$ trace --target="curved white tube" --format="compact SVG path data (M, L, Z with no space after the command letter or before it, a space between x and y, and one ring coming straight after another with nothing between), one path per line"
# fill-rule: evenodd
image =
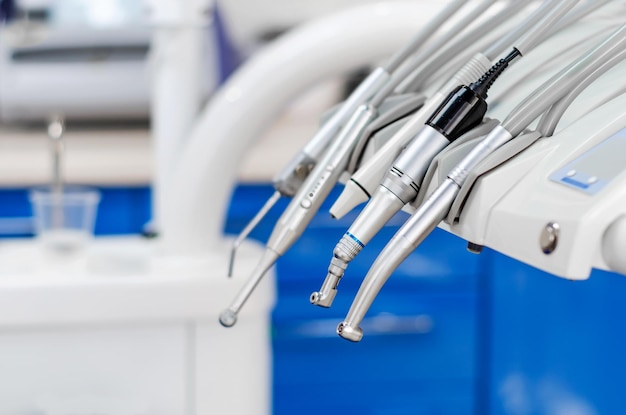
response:
M446 2L412 2L402 1L362 6L315 21L298 28L272 44L244 65L217 94L200 116L176 166L170 185L171 194L163 207L161 229L166 250L179 253L203 252L220 242L227 202L236 180L238 167L246 151L293 99L320 80L386 57L398 48L442 7Z

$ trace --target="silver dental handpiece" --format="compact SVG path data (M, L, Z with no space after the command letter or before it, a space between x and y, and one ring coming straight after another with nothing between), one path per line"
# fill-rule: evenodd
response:
M360 105L364 104L375 96L380 97L386 96L393 89L391 84L395 84L403 78L402 74L406 71L411 72L421 61L416 54L431 37L454 15L465 6L465 0L453 0L436 16L423 26L415 36L402 48L393 55L386 64L374 70L359 86L342 105L337 113L332 116L317 133L283 170L274 178L274 185L275 191L265 204L234 241L231 252L228 276L232 275L235 255L238 248L251 232L282 196L291 197L295 195L339 131ZM442 42L446 43L449 36L442 36ZM491 3L495 0L483 0L487 3Z
M509 64L521 55L520 50L515 47L512 52L486 72L481 79L470 86L457 89L457 94L448 97L445 105L451 107L444 111L440 108L441 114L435 114L401 154L387 173L362 212L333 250L333 257L320 291L312 294L310 300L313 304L326 307L331 305L337 292L336 288L348 265L393 215L415 199L424 176L431 160L452 141L458 138L461 133L475 126L484 115L487 109L487 91ZM526 20L508 35L505 44L513 40L524 51L529 50L540 41L547 30L576 4L577 0L561 0L548 5L554 8L540 8L535 16ZM490 55L495 50L499 50L501 46L490 47ZM547 12L535 23L542 11ZM467 124L466 128L462 128L463 124Z
M255 270L228 308L220 314L220 323L228 328L236 323L237 316L244 304L267 271L271 268L278 258L284 254L297 240L301 235L317 212L345 169L352 151L361 133L377 114L375 109L363 104L357 110L301 187L279 219L268 241L266 250Z
M360 324L381 289L394 271L421 243L437 226L446 216L469 172L496 149L510 140L512 136L503 126L497 126L452 170L446 179L426 200L394 236L379 255L364 280L345 319L337 328L337 333L345 339L355 342L361 341L363 334Z
M422 242L447 215L460 189L471 171L497 149L516 136L546 110L587 78L599 70L607 71L611 66L606 61L616 62L615 56L626 51L626 24L621 26L606 40L566 67L538 88L512 111L504 121L474 147L448 175L446 179L426 200L396 234L379 255L363 282L344 321L338 325L337 331L340 336L350 341L358 341L364 336L360 324L382 287L402 261Z
M321 128L315 135L283 170L277 174L273 181L275 189L285 196L290 197L295 195L306 179L308 175L338 132L354 113L358 107L362 105L376 93L389 79L391 75L383 68L379 67L372 72L350 95L350 96Z
M594 2L573 15L573 19L560 20L575 4L578 0L555 0L545 2L533 12L515 28L502 37L483 52L483 58L489 57L487 66L482 69L481 73L489 67L489 61L497 56L517 40L516 48L524 55L552 34L599 7L605 0ZM412 138L417 131L415 127L421 128L425 119L417 124L408 123L371 158L366 162L354 173L330 211L335 217L340 218L350 211L359 204L368 200L384 177L385 173L403 146ZM452 87L474 81L474 76L470 79L455 82ZM451 90L444 88L440 100ZM497 22L507 20L496 18ZM427 108L429 101L423 107ZM420 76L421 72L415 72Z
M331 307L337 292L337 287L348 265L371 240L382 227L399 211L416 197L421 182L432 159L444 148L449 144L450 140L431 127L425 126L401 155L363 210L334 248L327 275L319 291L312 293L310 297L310 303L323 307ZM397 166L408 166L409 170L400 171Z
M330 209L331 214L337 218L341 218L362 202L366 202L375 191L389 168L400 153L400 149L408 145L414 137L418 134L434 111L440 106L450 92L459 85L467 84L479 78L491 65L491 61L481 53L477 54L433 95L424 104L398 132L378 151L355 172L347 183L339 197Z
M273 181L274 192L264 205L236 238L232 245L229 265L228 276L232 275L236 253L240 245L282 196L290 198L296 194L332 141L357 109L373 96L379 89L389 81L390 75L386 69L379 67L370 73L368 77L352 92L350 96L340 107L296 156L287 164L283 170L276 175Z
M480 124L487 110L487 91L496 79L520 53L515 49L507 57L501 60L488 71L477 81L468 86L462 85L457 87L438 108L393 164L369 202L349 229L335 246L327 275L320 290L310 296L310 303L324 307L330 307L337 293L337 287L348 265L387 222L406 205L416 198L422 181L431 162L439 152L462 135Z

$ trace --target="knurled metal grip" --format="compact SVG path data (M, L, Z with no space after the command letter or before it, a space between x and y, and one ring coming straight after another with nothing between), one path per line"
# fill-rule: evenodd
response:
M348 263L339 258L333 257L330 263L328 268L328 272L333 275L337 276L341 278L343 276L348 265ZM336 285L333 287L336 288Z
M333 253L334 255L333 259L330 264L337 262L334 260L338 259L346 263L344 270L347 265L347 263L351 261L360 253L364 246L357 238L347 232L340 240L336 246Z

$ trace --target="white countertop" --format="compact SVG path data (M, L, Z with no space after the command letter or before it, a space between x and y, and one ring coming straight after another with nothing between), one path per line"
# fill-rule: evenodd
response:
M164 255L157 241L133 237L99 237L90 242L83 250L72 252L59 252L47 249L38 240L16 240L0 243L0 328L28 326L43 326L65 324L89 324L93 323L206 318L217 323L217 317L235 295L256 264L262 252L260 245L247 241L240 249L233 278L226 278L230 243L198 257ZM242 312L247 315L270 308L274 301L273 270L264 279Z

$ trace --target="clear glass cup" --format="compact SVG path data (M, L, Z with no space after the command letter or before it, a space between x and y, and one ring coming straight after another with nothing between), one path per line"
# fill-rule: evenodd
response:
M71 253L83 248L93 236L98 204L100 200L100 194L96 189L76 187L65 187L60 191L49 188L43 188L35 189L30 192L30 199L33 210L35 232L37 237L45 248L62 253Z

